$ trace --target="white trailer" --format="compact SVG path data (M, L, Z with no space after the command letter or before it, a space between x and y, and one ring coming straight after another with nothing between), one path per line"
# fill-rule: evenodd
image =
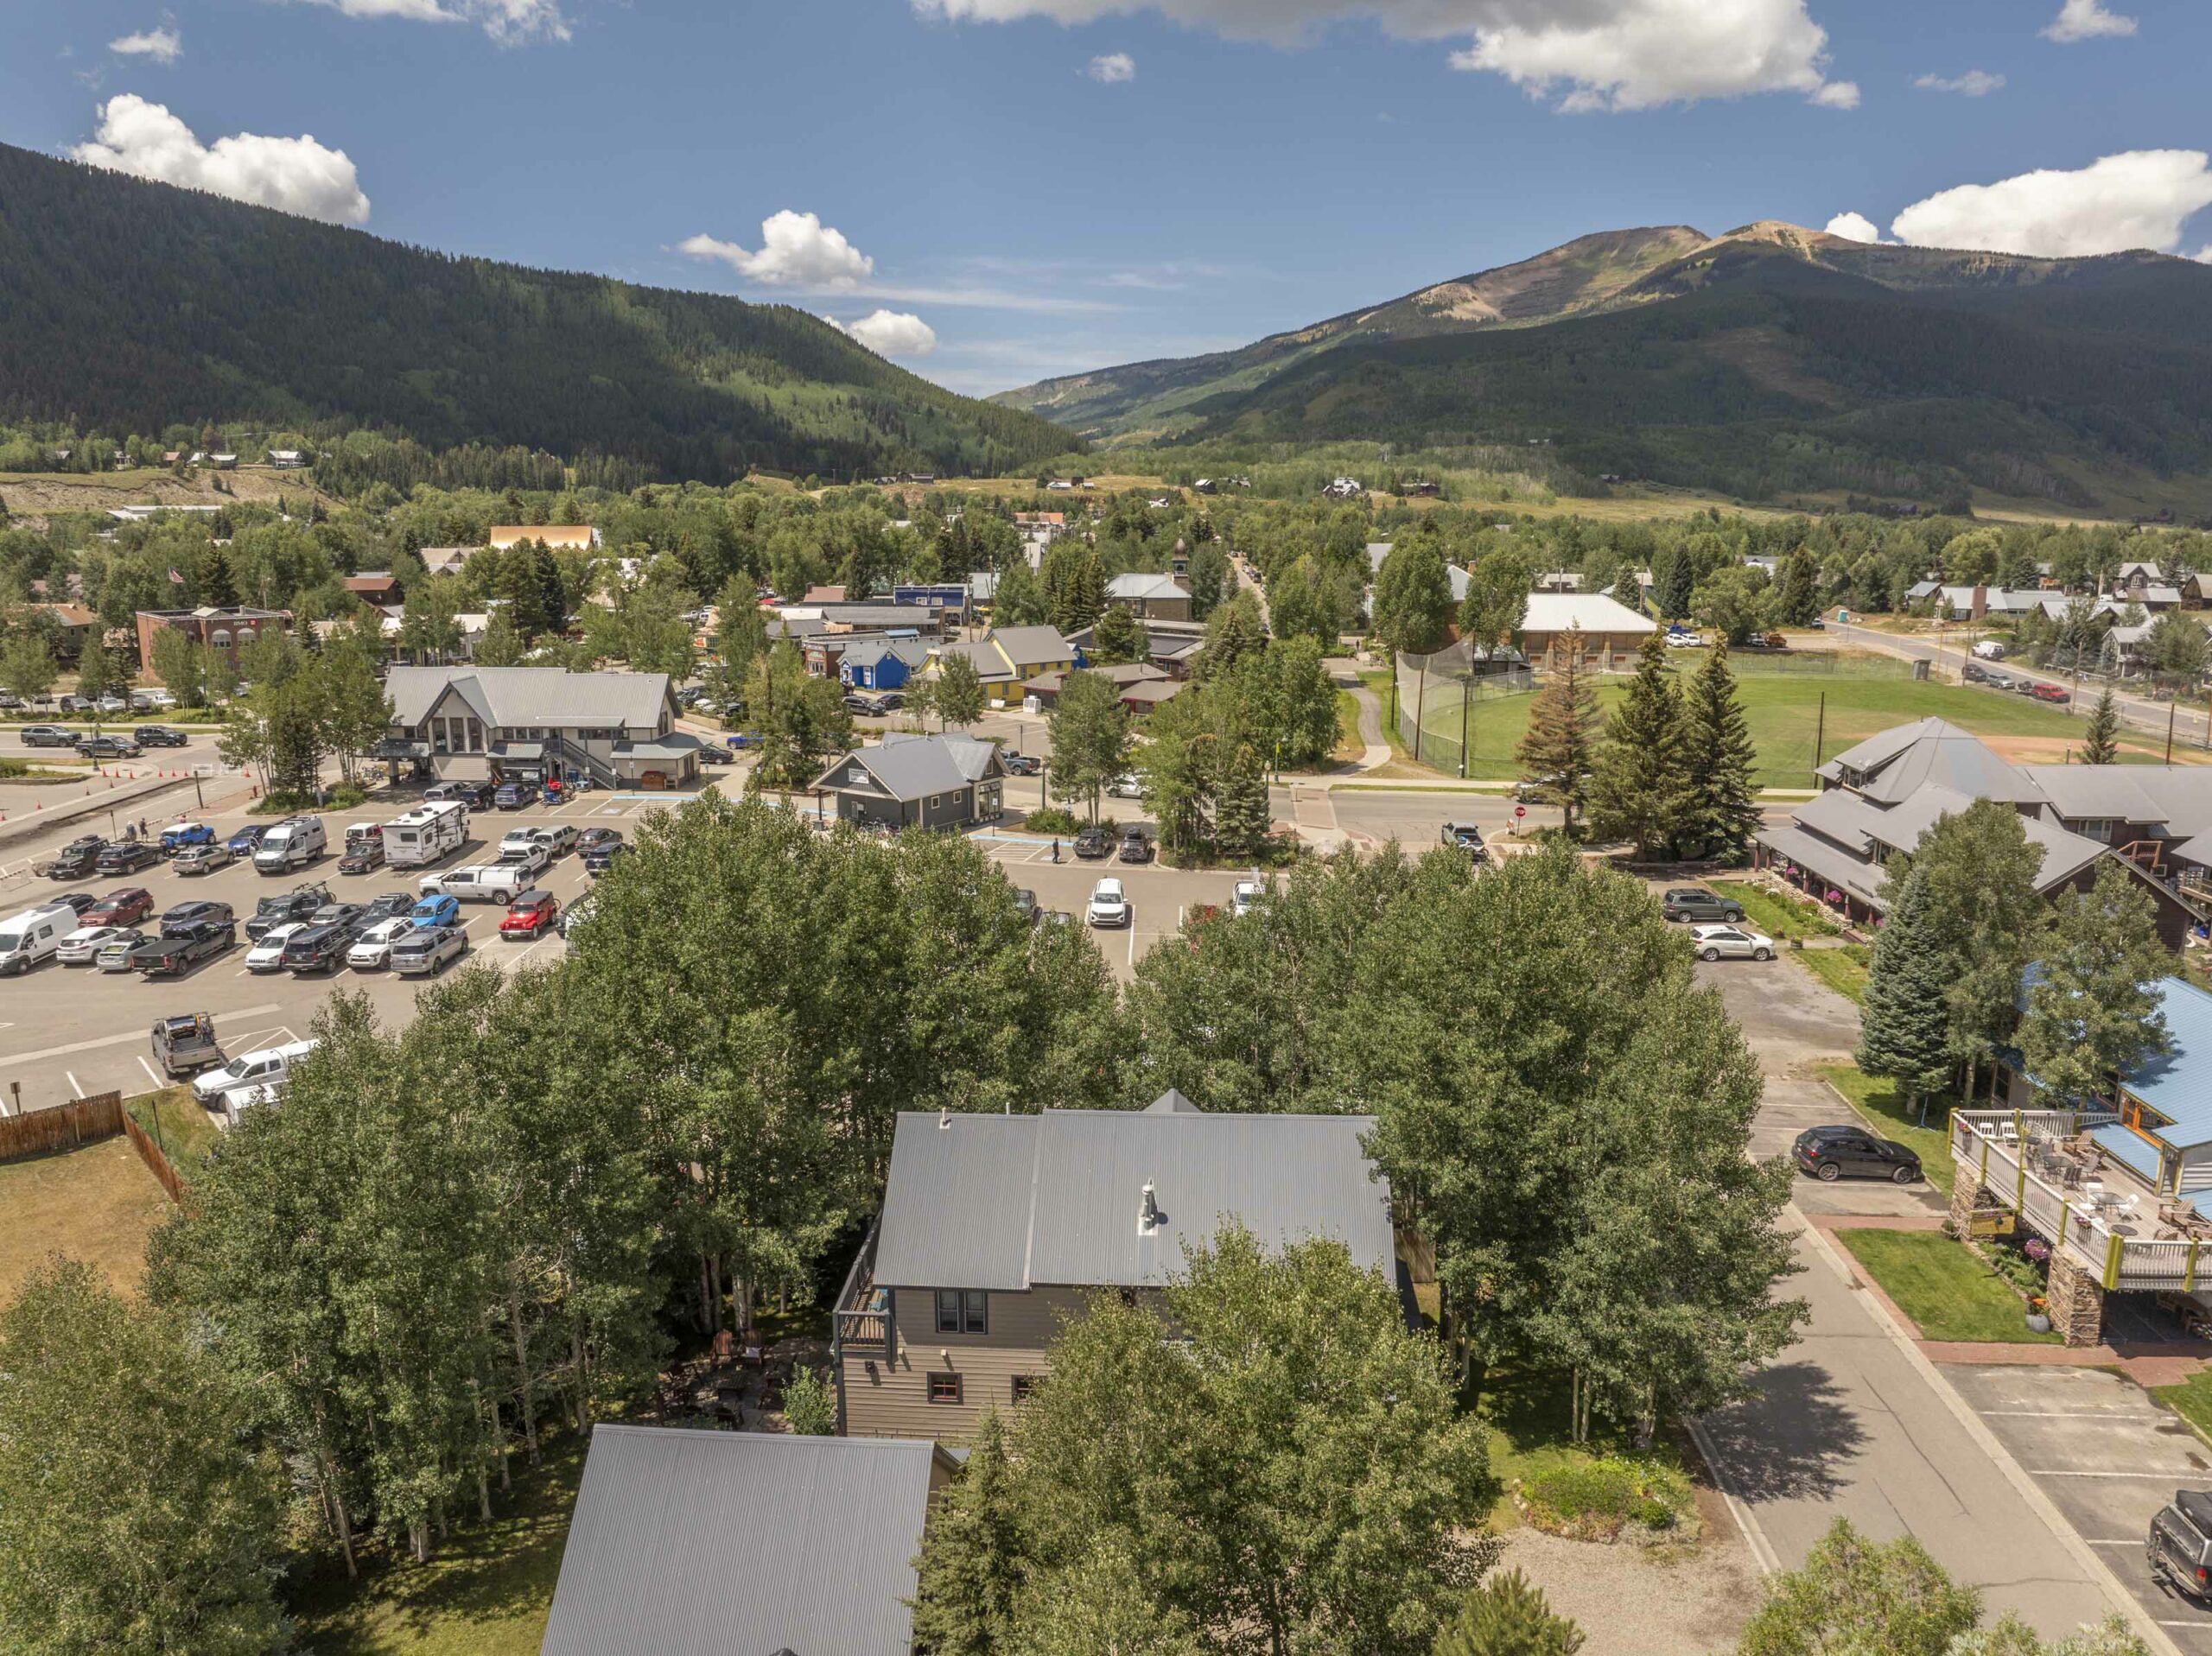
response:
M468 840L468 812L466 804L457 800L427 803L410 810L385 826L383 834L387 865L395 868L431 866L460 849Z

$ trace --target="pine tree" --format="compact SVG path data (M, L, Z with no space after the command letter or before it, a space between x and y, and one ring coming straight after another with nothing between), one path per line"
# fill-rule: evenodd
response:
M1816 617L1819 608L1815 566L1811 555L1802 549L1789 557L1784 568L1778 607L1780 619L1785 625L1804 626Z
M1653 847L1672 846L1680 835L1688 805L1682 697L1666 662L1663 636L1656 631L1648 636L1640 654L1637 671L1618 709L1607 722L1591 783L1589 801L1592 829L1599 839L1632 839L1639 860L1647 860Z
M2085 731L2082 751L2082 762L2087 765L2103 765L2117 764L2119 757L2118 743L2119 714L2113 689L2108 685L2101 694L2093 711Z
M1572 838L1587 795L1601 721L1590 669L1585 663L1579 629L1570 629L1555 656L1558 663L1532 704L1529 726L1518 746L1517 755L1537 785L1537 798L1562 809L1566 833Z
M1654 599L1662 617L1674 619L1688 616L1697 572L1686 554L1675 548L1662 550L1654 561Z
M1948 1071L1950 1057L1947 961L1930 923L1928 876L1917 870L1908 875L1886 915L1876 943L1863 1006L1860 1042L1854 1056L1865 1073L1897 1082L1910 1104L1940 1087Z
M965 1465L927 1528L920 1557L912 1625L915 1643L935 1656L991 1656L1008 1649L1023 1570L1015 1488L1007 1462L1007 1433L997 1412L986 1413Z
M1585 1634L1573 1620L1553 1613L1544 1593L1516 1569L1491 1577L1470 1596L1460 1615L1438 1635L1433 1656L1574 1656L1585 1642Z
M1263 852L1272 826L1265 774L1258 757L1249 742L1240 744L1220 783L1215 814L1216 841L1224 854L1235 859L1257 859Z
M1682 825L1682 839L1705 856L1732 862L1743 859L1762 821L1754 776L1757 754L1730 665L1725 640L1716 640L1685 697L1684 763L1688 798Z
M2090 891L2069 892L2056 904L2049 940L2039 957L2040 974L2030 990L2018 1037L2027 1069L2043 1088L2061 1097L2082 1098L2107 1090L2115 1078L2169 1045L2159 980L2175 968L2158 936L2156 911L2148 892L2116 856L2101 859Z

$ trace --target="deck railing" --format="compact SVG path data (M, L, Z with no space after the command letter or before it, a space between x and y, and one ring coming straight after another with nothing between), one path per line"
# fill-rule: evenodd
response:
M834 1347L840 1355L848 1351L888 1359L893 1354L895 1334L889 1291L877 1286L872 1278L877 1233L872 1225L837 1299L834 1317Z
M2038 1139L2068 1139L2118 1119L2110 1114L2062 1111L1956 1112L1952 1118L1952 1141L1959 1177L1974 1178L2038 1235L2065 1252L2107 1290L2196 1291L2201 1277L2212 1272L2212 1240L2191 1234L2155 1237L2160 1204L2166 1199L2131 1169L2108 1163L2102 1181L2107 1190L2118 1185L2138 1200L2126 1215L2051 1182L2031 1165L2031 1149Z

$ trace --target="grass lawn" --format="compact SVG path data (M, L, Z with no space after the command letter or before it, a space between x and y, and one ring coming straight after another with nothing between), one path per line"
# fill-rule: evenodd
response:
M1862 678L1815 674L1765 676L1745 672L1737 680L1748 725L1759 757L1754 781L1762 788L1814 787L1815 737L1819 731L1823 760L1883 730L1929 717L1940 717L1993 742L2015 762L2060 762L2080 740L2083 720L2028 698L1903 677ZM1514 752L1527 725L1533 696L1519 695L1475 703L1471 712L1469 778L1495 780L1518 777L1523 771ZM1431 696L1427 728L1457 743L1462 711L1456 696ZM2163 744L2146 736L2123 734L2123 759L2144 764L2158 761ZM1598 693L1600 707L1611 712L1625 692L1625 680L1608 680ZM1685 675L1697 663L1683 663Z
M1821 1065L1821 1076L1838 1089L1878 1133L1905 1145L1920 1156L1928 1179L1948 1198L1952 1190L1955 1167L1948 1132L1949 1115L1954 1101L1946 1096L1928 1101L1927 1127L1920 1126L1917 1105L1908 1112L1902 1094L1888 1082L1866 1075L1854 1063Z
M1808 949L1791 956L1831 988L1857 1004L1862 1004L1871 971L1872 946L1861 944L1847 944L1829 949Z
M1570 1441L1571 1377L1565 1373L1532 1373L1493 1369L1486 1376L1474 1412L1488 1430L1491 1469L1503 1489L1517 1481L1524 1484L1547 1472L1607 1456L1648 1459L1679 1472L1683 1469L1681 1456L1669 1434L1662 1431L1650 1451L1634 1450L1630 1432L1617 1429L1600 1415L1593 1420L1592 1443L1578 1446ZM1519 1514L1507 1494L1502 1494L1491 1521L1492 1529L1510 1529L1520 1523Z
M1359 703L1350 691L1339 689L1336 696L1338 733L1337 743L1332 757L1334 762L1355 764L1365 756L1365 744L1359 729Z
M219 1139L221 1133L205 1108L194 1098L188 1084L171 1088L129 1101L126 1107L177 1170L188 1178Z
M1707 883L1717 894L1741 904L1750 925L1777 940L1837 936L1840 930L1815 904L1779 895L1766 886L1743 880L1714 880Z
M2035 1334L2025 1328L2026 1305L2018 1294L1963 1245L1936 1232L1843 1229L1833 1233L1929 1340L1986 1343L2060 1343L2058 1333Z
M76 1150L0 1164L0 1214L4 1214L7 1246L0 1250L0 1304L11 1300L26 1276L51 1253L60 1252L102 1270L119 1288L135 1289L143 1278L146 1240L175 1210L165 1191L125 1137L120 1136Z
M2181 1385L2152 1388L2152 1395L2185 1418L2202 1436L2212 1440L2212 1369L2202 1370Z
M543 1465L532 1473L516 1459L514 1492L504 1500L494 1494L495 1521L458 1528L425 1564L380 1557L365 1560L360 1580L348 1583L340 1569L302 1587L292 1605L301 1649L329 1656L535 1656L542 1640L582 1465L584 1439L567 1437L548 1445Z

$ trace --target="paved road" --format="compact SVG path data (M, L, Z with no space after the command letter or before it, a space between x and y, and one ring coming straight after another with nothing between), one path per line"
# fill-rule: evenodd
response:
M1983 1589L1992 1615L2016 1610L2046 1636L2056 1636L2119 1607L2081 1544L2033 1494L1955 1393L1852 1280L1834 1254L1808 1227L1800 1232L1796 1254L1804 1269L1789 1287L1808 1300L1812 1314L1800 1340L1767 1368L1759 1398L1719 1412L1701 1424L1725 1484L1746 1515L1755 1549L1779 1567L1794 1567L1839 1516L1879 1539L1912 1533L1955 1578ZM1819 1056L1847 1051L1854 1035L1853 1009L1787 961L1700 966L1746 1031L1770 1078L1769 1106L1758 1127L1761 1148L1786 1137L1805 1114L1820 1114L1809 1067ZM1896 1188L1868 1184L1808 1189L1806 1197L1865 1211L1895 1212Z

